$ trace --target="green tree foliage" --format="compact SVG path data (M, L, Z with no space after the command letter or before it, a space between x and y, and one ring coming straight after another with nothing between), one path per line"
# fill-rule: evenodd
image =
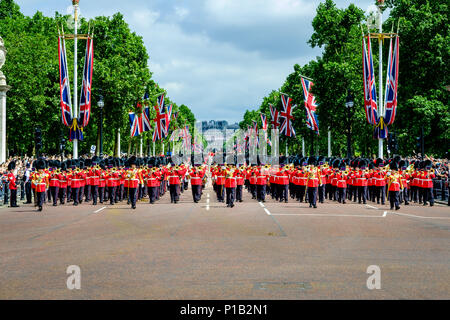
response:
M61 135L67 139L69 129L62 124L59 94L58 31L63 29L66 34L73 33L71 17L56 13L54 18L44 16L38 11L32 18L22 15L18 6L12 1L0 0L0 34L4 40L8 53L4 70L8 83L12 88L8 93L7 108L8 148L11 154L31 154L33 150L33 140L34 128L38 126L42 127L44 144L43 151L47 153L58 153ZM91 145L96 145L98 141L100 114L97 104L100 93L104 98L103 149L105 153L113 154L119 129L121 133L122 152L128 143L136 145L138 139L131 139L128 115L129 111L141 112L136 107L139 99L148 91L150 98L147 102L150 106L156 105L157 95L166 91L151 80L152 74L148 67L149 56L142 37L131 31L122 14L117 13L111 17L97 17L88 21L83 19L79 28L79 34L87 34L89 29L94 32L94 61L92 101L90 122L83 132L85 139L79 145L79 154L88 153ZM81 86L86 40L78 40L78 92ZM67 57L72 91L73 89L73 60L74 44L73 40L66 40ZM191 123L195 123L195 117L186 105L179 108L181 116L178 121L186 119ZM151 140L152 132L144 133L144 141L147 146ZM67 151L72 151L72 144L68 142ZM155 115L155 110L151 107L151 118ZM166 95L166 105L172 103ZM174 112L178 111L178 106L174 103Z

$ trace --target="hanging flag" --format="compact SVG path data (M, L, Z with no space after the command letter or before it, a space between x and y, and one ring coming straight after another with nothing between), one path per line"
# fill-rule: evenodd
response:
M318 105L313 94L311 93L311 89L314 84L310 81L302 77L301 80L303 89L307 121L306 124L308 128L314 131L319 135L319 123L318 118L316 112Z
M91 102L92 84L93 62L94 56L93 39L88 36L86 50L84 67L82 84L80 98L80 109L79 120L78 120L80 127L85 127L88 125L91 113Z
M394 50L392 50L392 37L390 43L389 57L388 64L386 84L385 101L385 109L386 111L384 120L386 125L390 125L394 123L396 113L397 101L398 78L399 64L399 37L397 36L394 41L395 41Z
M160 111L159 106L154 106L156 112L156 116L153 120L155 123L153 135L153 142L160 140L164 138L164 134L163 129L165 124L164 123L165 115L160 113Z
M130 130L131 137L135 137L140 135L143 131L142 130L142 123L141 119L143 119L137 115L137 114L133 112L129 112Z
M141 116L142 122L142 128L143 132L151 131L151 125L150 114L150 110L149 106L146 106L143 111Z
M268 137L268 131L267 133L268 125L267 116L263 113L261 113L262 127L262 129L264 133L264 138L268 145L272 146L270 139Z
M58 47L59 55L59 60L60 82L60 101L62 116L62 123L69 128L72 124L72 112L70 92L69 74L68 74L66 53L64 36L59 36L58 40L59 48Z
M163 114L164 114L163 125L163 131L164 137L166 137L168 136L169 128L171 120L173 106L172 104L168 106L170 107L164 107L162 115Z
M293 114L292 115L293 109L297 106L292 106L292 99L286 95L285 94L281 94L282 106L283 110L280 113L280 119L281 117L283 122L282 122L280 131L289 137L294 136L295 136L295 132L294 128L292 124L292 120L294 119Z
M364 104L366 116L368 123L375 126L378 122L377 100L376 89L375 77L373 65L373 57L372 55L370 38L368 35L367 44L367 49L366 46L365 38L363 35L363 69L364 97Z
M278 110L276 110L272 104L269 104L270 108L270 111L272 119L271 123L272 125L272 129L278 129L278 128L280 125L279 118L279 114Z

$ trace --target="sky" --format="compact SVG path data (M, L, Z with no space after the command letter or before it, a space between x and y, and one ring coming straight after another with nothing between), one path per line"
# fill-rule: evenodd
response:
M225 120L232 123L241 121L246 108L252 110L258 108L265 96L281 87L288 75L293 72L294 64L304 65L322 53L320 48L311 48L307 43L313 31L311 24L320 0L156 0L149 1L136 0L80 0L81 15L86 18L104 15L110 16L117 12L121 12L130 26L131 30L142 36L150 57L149 66L153 74L153 78L161 87L165 88L170 99L179 105L185 104L193 111L197 120ZM72 0L16 0L24 14L33 15L37 10L48 16L54 16L54 12L68 13L71 7ZM334 0L338 7L343 8L353 2L365 11L375 0Z

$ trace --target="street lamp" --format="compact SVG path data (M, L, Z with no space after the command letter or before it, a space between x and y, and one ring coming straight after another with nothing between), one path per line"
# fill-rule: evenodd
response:
M100 138L99 155L101 159L103 156L103 109L104 105L103 96L101 95L100 94L99 99L97 105L100 110Z
M346 97L346 101L345 105L347 109L347 154L347 158L351 159L351 128L350 124L351 110L354 105L353 96L352 94L348 93L348 96Z

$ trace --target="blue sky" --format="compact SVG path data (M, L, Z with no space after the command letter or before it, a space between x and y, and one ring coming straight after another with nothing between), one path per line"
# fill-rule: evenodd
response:
M169 97L179 105L184 104L190 107L198 120L226 120L230 122L240 121L246 109L255 109L260 105L264 96L281 86L288 74L292 72L294 63L302 65L319 55L321 51L317 48L313 49L308 46L307 42L313 32L311 23L320 0L154 0L150 1L136 0L80 0L80 8L82 16L89 18L101 15L112 15L117 12L121 12L133 31L142 36L150 56L149 64L154 80L167 90ZM16 0L24 14L32 15L38 10L49 16L53 16L55 12L66 13L71 4L71 0ZM366 10L375 0L334 0L339 7L347 7L351 2Z

